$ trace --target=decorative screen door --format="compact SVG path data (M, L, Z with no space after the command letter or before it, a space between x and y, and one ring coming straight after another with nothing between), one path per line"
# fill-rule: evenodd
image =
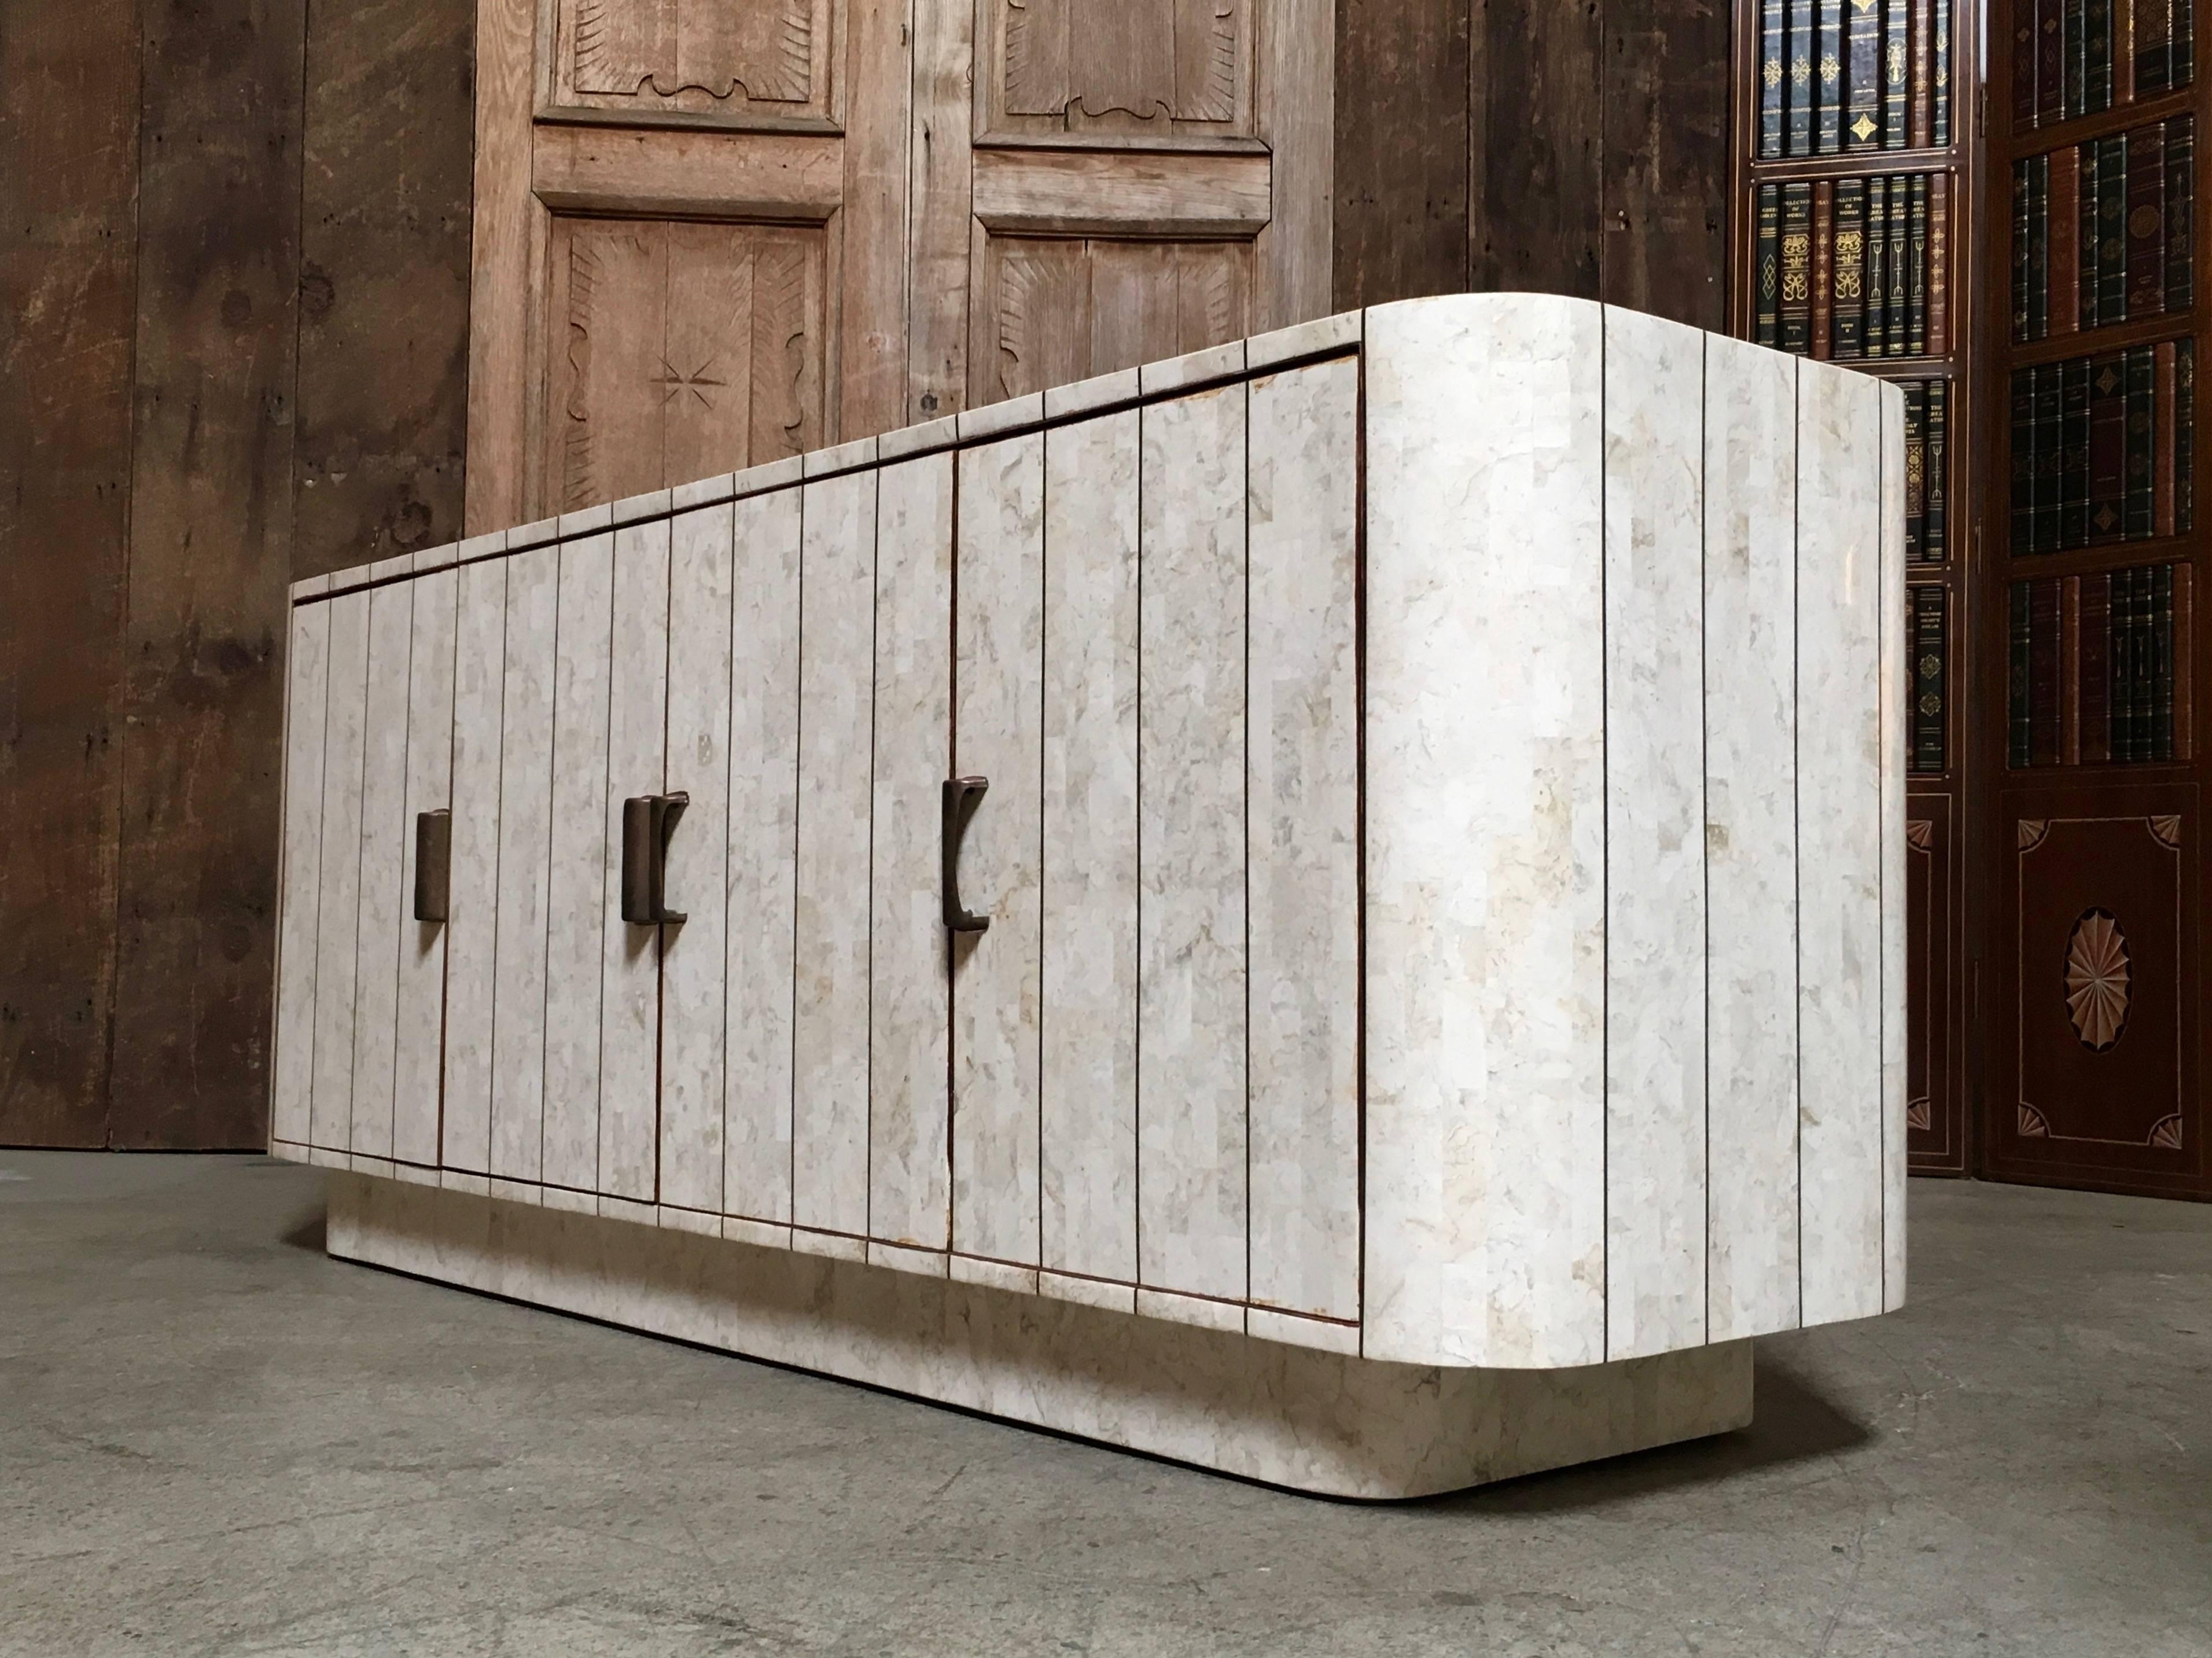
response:
M660 487L1323 314L1329 307L1332 9L1326 0L480 0L467 491L471 533Z

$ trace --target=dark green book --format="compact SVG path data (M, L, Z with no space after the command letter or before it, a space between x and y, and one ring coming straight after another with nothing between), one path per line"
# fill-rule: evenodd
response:
M1835 154L1842 149L1844 95L1844 67L1843 0L1814 0L1815 150L1820 154Z
M1881 143L1884 149L1904 149L1908 143L1908 97L1911 45L1910 32L1911 0L1887 0L1882 40L1883 105Z
M1927 381L1927 436L1923 546L1926 559L1933 564L1948 561L1948 381L1937 379Z
M2154 460L2157 435L2154 429L2154 347L2142 346L2130 349L2126 355L2126 420L2124 537L2129 539L2146 539L2154 533Z
M1911 357L1923 356L1927 348L1927 296L1929 176L1917 174L1910 180L1910 205L1906 302L1908 318L1906 351Z
M2169 90L2170 49L2173 5L2186 5L2189 0L2134 0L2135 94L2139 101Z
M1765 184L1758 190L1754 338L1757 344L1771 347L1779 344L1779 240L1780 186Z
M2098 266L2100 146L2094 141L2077 146L2080 177L2078 186L2079 228L2076 281L2079 328L2087 331L2100 323Z
M2165 211L2166 311L2169 314L2186 313L2193 304L2193 119L2185 113L2165 123L2165 152L2166 166Z
M1912 771L1938 774L1946 768L1947 662L1946 593L1942 586L1929 584L1912 588L1914 667Z
M2168 81L2174 90L2193 84L2193 0L2172 0L2172 25L2169 52Z
M1852 151L1880 148L1883 101L1881 67L1881 0L1845 0L1845 107L1843 137L1844 147Z
M1887 318L1888 293L1887 269L1888 247L1887 201L1891 180L1883 177L1867 180L1864 351L1868 357L1880 357L1887 354Z
M1865 356L1866 220L1865 204L1866 180L1851 178L1837 180L1833 197L1832 356L1835 360L1856 360Z
M2027 157L2014 161L2012 170L2012 234L2011 252L2012 335L2016 343L2033 339L2030 331L2031 305L2030 298L2031 243L2031 162Z
M2040 364L2035 370L2036 471L2033 551L2044 554L2058 550L2059 544L2060 500L2064 457L2063 441L2063 393L2061 364Z
M2131 758L2139 763L2154 759L2155 652L2154 569L2142 565L2131 572L2130 726Z
M1759 155L1763 159L1775 159L1782 155L1784 88L1786 76L1783 0L1763 0L1760 76L1760 120Z
M2027 311L2025 339L2039 341L2049 334L2050 283L2049 276L2049 213L2051 157L2046 154L2030 157L2027 164L2028 180L2026 232L2027 256L2026 290Z
M2107 543L2121 539L2124 533L2124 513L2126 492L2126 410L2124 355L2117 353L2096 357L2091 363L2090 492L2088 530L2092 544Z
M1781 290L1779 305L1781 350L1799 355L1809 352L1811 338L1811 290L1812 185L1805 181L1783 185L1780 257Z
M2135 760L2134 653L2136 640L2134 606L2135 570L2124 569L2112 571L2110 580L2108 670L2111 759L2115 762L2126 763Z
M2173 438L2174 509L2177 533L2188 533L2193 526L2193 341L2185 338L2178 343L2176 369L2176 401Z
M2083 112L2094 113L2110 108L2112 101L2112 0L2085 0L2084 11L2085 62Z
M2030 765L2033 733L2030 683L2032 640L2029 582L2016 580L2010 584L2008 594L2009 616L2008 676L2008 765L2021 770Z
M2173 667L2173 565L2163 563L2152 571L2148 637L2150 664L2150 716L2146 759L2163 762L2174 758L2173 728L2175 688Z
M2098 140L2099 158L2097 170L2098 237L2096 265L2097 315L2100 325L2125 320L2126 290L2127 140L2124 133Z
M2034 408L2035 369L2021 367L2012 371L2010 387L2010 502L2008 542L2011 556L2021 558L2035 551L2033 541L2034 480L2036 473Z
M1887 355L1893 357L1907 356L1910 337L1908 286L1910 202L1908 180L1892 179L1887 194L1887 251L1885 265L1887 290L1885 304Z
M2084 113L2086 0L2063 0L2063 66L2062 117L2070 118Z
M2088 544L2090 415L2090 361L2078 357L2060 364L2061 393L2061 448L2060 514L2057 545L2060 550L2072 550Z
M1938 148L1946 146L1951 142L1950 57L1950 6L1942 0L1933 0L1933 53L1930 142Z
M1926 411L1929 381L1914 380L1900 382L1905 407L1905 558L1908 564L1925 563L1926 442Z
M1813 154L1814 129L1813 118L1817 83L1814 64L1813 0L1784 0L1785 68L1784 102L1784 153L1793 157Z

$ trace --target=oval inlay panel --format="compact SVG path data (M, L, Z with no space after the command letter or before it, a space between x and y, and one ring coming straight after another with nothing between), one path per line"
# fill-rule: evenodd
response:
M2131 971L2125 938L2115 917L2101 908L2091 908L2077 919L2069 939L2066 971L2066 997L2071 1020L2081 1043L2097 1052L2113 1046L2124 1027L2130 998Z

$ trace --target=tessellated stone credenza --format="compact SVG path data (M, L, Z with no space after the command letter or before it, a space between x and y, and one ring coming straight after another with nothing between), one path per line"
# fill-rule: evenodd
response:
M272 1149L331 1168L331 1253L1295 1486L1364 1496L1429 1492L1740 1426L1752 1412L1750 1337L1893 1308L1904 1297L1902 400L1876 381L1593 302L1501 294L1390 304L297 586L291 621Z

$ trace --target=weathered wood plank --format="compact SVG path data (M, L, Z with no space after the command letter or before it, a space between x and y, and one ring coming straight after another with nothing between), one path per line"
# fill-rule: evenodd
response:
M1604 9L1602 83L1602 299L1718 332L1725 327L1730 13L1718 0L1608 0Z
M1601 296L1602 181L1601 33L1599 7L1556 4L1554 0L1494 0L1478 10L1471 53L1467 289L1528 290L1593 298ZM1382 123L1386 144L1401 142L1396 122ZM1708 68L1724 84L1725 52Z
M1468 283L1469 0L1340 0L1336 9L1336 79L1334 157L1335 200L1333 285L1336 310L1464 289Z

